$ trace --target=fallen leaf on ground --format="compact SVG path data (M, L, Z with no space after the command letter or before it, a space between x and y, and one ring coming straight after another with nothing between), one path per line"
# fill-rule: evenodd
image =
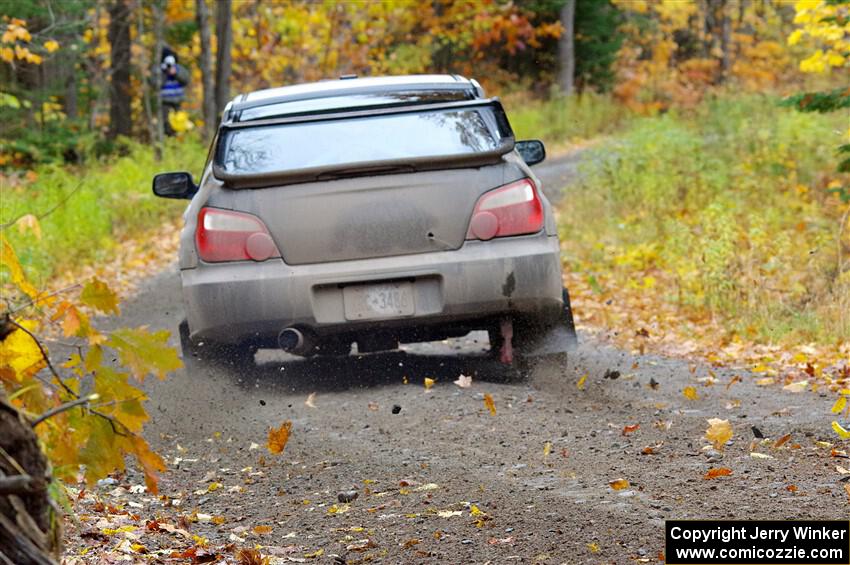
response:
M783 390L796 393L803 392L807 388L809 384L808 380L802 380L804 381L799 381L788 384L783 386Z
M843 467L839 465L836 465L835 468L836 471L843 475L850 474L850 471Z
M472 385L472 376L466 376L461 374L453 383L462 388L470 388Z
M492 416L496 416L496 408L494 400L492 396L489 393L484 395L484 399L483 400L486 407L489 411Z
M777 439L773 446L774 448L778 448L780 447L789 441L791 437L791 434L786 434Z
M848 496L848 499L850 499L850 483L844 483L844 489Z
M593 553L597 553L601 550L598 544L594 542L586 544L589 550Z
M543 452L543 457L546 458L550 455L552 446L551 442L547 441L544 445Z
M436 382L435 379L430 378L426 377L425 379L424 377L424 386L426 390L430 390Z
M512 544L514 541L514 537L510 536L505 538L491 538L487 541L489 545L495 545Z
M790 485L788 485L784 488L789 492L795 492L799 489L798 488L796 485L792 484Z
M769 455L756 452L751 452L750 455L752 458L763 459L773 459L773 457Z
M576 385L579 390L584 390L584 387L588 376L589 375L585 374L577 381Z
M754 382L759 386L769 386L774 384L776 380L772 377L765 377L763 378L758 379Z
M741 377L737 375L735 375L729 382L726 386L726 390L729 390L730 387L738 382L742 381Z
M316 407L314 402L316 396L316 392L311 392L308 396L305 402L305 405L311 408L315 408Z
M277 429L273 428L269 429L267 447L272 454L278 454L282 453L288 441L290 434L292 424L291 421L287 420Z
M258 526L254 526L253 530L252 530L255 534L262 535L268 534L272 532L273 529L272 526L264 525L256 525Z
M622 434L624 436L635 432L636 431L640 428L640 424L635 424L633 425L627 425L623 427Z
M832 413L839 413L843 411L847 405L847 397L842 395L837 399L831 409Z
M731 469L720 467L722 468L712 468L702 477L706 480L709 480L724 476L728 476L732 474L732 470Z
M445 511L438 511L437 514L440 517L444 518L448 518L462 515L462 511L443 510Z
M683 389L682 394L688 399L694 401L700 399L696 389L692 386L688 386Z
M609 485L613 490L617 491L625 489L629 487L630 483L626 480L621 478L622 479L617 479L609 481Z
M407 549L421 543L421 540L414 538L410 539L409 539L401 544L400 545L402 548Z

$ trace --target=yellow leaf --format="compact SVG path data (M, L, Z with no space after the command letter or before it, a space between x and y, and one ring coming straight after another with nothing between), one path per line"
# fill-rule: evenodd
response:
M0 376L11 371L11 377L19 382L33 375L46 366L44 358L35 340L27 333L19 329L15 329L0 342ZM35 321L20 321L20 325L30 331L34 330L37 325Z
M586 544L588 548L591 553L597 553L600 551L600 547L597 543L594 542Z
M755 382L756 385L761 386L769 386L775 383L775 379L772 377L763 377L765 378L757 379Z
M267 447L271 453L276 454L282 453L288 441L290 434L292 425L291 421L287 420L278 429L272 428L269 430Z
M484 403L486 407L490 412L491 416L496 416L496 408L495 403L492 396L489 393L484 395Z
M471 505L470 506L470 515L474 516L485 515L486 515L486 513L482 511L474 504L473 504Z
M54 52L59 48L59 44L57 41L53 40L49 40L44 43L44 47L49 53L53 53Z
M842 439L850 439L850 432L840 425L836 420L831 423L832 428L837 435Z
M690 400L694 401L700 399L696 389L692 385L684 388L682 392L685 397Z
M217 482L213 482L208 485L207 492L214 492L222 488L223 487L222 483Z
M4 266L10 271L12 283L33 300L37 297L38 291L30 284L25 275L13 248L4 237L0 235L0 266Z
M727 442L731 439L733 432L731 425L728 420L724 420L713 418L708 420L709 426L705 433L705 438L718 450L723 450Z
M543 457L547 459L551 452L552 446L551 442L547 441L544 445L543 452Z
M613 490L617 491L629 488L630 484L627 480L621 478L609 481L609 485Z
M579 390L584 390L584 388L588 375L584 374L579 380L576 385Z
M847 397L842 395L837 398L834 404L831 409L832 412L837 414L844 410L847 404Z
M117 295L102 281L96 278L94 278L86 284L81 294L80 299L82 303L92 307L106 314L113 313L116 315L120 314Z
M305 559L306 558L316 558L321 556L325 553L323 549L319 549L311 553L304 554Z
M436 381L434 379L426 377L424 380L424 386L426 390L428 390L432 388Z

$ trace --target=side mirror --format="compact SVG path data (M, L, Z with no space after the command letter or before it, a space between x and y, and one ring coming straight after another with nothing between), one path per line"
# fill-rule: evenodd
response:
M153 191L155 195L163 198L186 199L191 199L199 188L194 183L191 174L187 172L170 172L156 175L153 180Z
M545 159L546 155L544 144L538 140L528 140L524 141L516 141L515 148L529 166L537 164L541 162Z

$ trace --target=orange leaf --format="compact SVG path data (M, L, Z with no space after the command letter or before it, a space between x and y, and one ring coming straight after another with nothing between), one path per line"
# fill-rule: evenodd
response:
M287 420L278 429L272 428L269 430L267 447L272 454L278 454L282 453L288 441L292 425L291 421Z
M264 525L258 525L253 528L254 533L259 535L263 535L271 533L273 529L272 526Z
M62 328L64 336L69 337L77 334L81 326L81 319L78 310L71 305L67 310L62 323Z
M724 476L728 476L732 474L732 470L731 469L720 467L722 468L712 468L702 477L706 480L709 480Z
M489 394L484 394L484 403L487 408L490 412L492 416L496 416L496 410L495 403L492 396Z
M773 446L774 448L778 448L780 447L789 441L791 437L791 434L786 434L781 437L777 439Z
M640 424L635 424L633 425L627 425L623 428L622 433L624 436L632 433L636 431L640 428Z

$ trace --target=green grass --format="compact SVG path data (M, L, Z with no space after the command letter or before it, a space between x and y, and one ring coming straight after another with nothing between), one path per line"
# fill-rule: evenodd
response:
M633 113L607 95L586 93L579 96L555 96L545 101L535 101L522 96L513 96L506 99L504 104L517 139L540 139L549 146L555 147L593 138L602 135L610 134L623 128L635 117Z
M846 116L802 114L777 106L777 100L769 97L713 99L687 114L669 113L660 117L636 119L627 129L590 151L584 162L582 179L570 192L561 217L564 240L575 269L605 274L609 286L636 287L647 273L659 280L657 287L645 291L680 307L721 319L731 332L772 342L784 341L833 343L850 338L850 257L839 258L839 229L844 206L825 189L838 179L835 150L846 130Z
M26 214L43 214L58 204L57 209L39 221L42 234L40 240L30 231L21 232L16 225L3 230L18 254L21 261L34 283L42 286L51 277L65 270L107 259L119 251L123 241L178 217L187 203L156 198L151 192L151 179L158 172L186 170L198 175L205 159L205 148L194 137L182 141L168 140L162 162L155 162L151 147L131 142L126 156L81 167L42 165L35 169L36 181L16 184L4 180L0 185L0 223L6 223Z

